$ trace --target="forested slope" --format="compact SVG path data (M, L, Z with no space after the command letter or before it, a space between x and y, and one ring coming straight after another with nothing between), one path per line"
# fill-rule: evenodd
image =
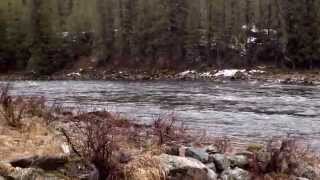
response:
M51 74L77 61L83 57L96 61L99 67L159 68L167 68L180 69L190 67L215 67L220 68L233 66L249 68L260 64L273 65L280 68L305 69L320 67L320 43L319 14L320 0L0 0L0 66L1 72L11 70L18 71L31 71L38 74Z

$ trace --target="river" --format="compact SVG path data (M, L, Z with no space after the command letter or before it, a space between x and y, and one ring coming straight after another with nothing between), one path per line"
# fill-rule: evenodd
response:
M227 136L252 142L261 141L272 137L283 136L290 134L302 138L312 146L320 149L320 87L289 85L269 84L254 82L237 82L219 83L200 81L196 82L192 81L148 81L144 82L116 81L18 81L13 83L13 94L25 96L43 96L47 98L50 103L54 101L65 104L65 106L80 107L87 109L106 109L110 111L118 112L126 116L147 122L149 122L161 115L165 116L172 113L187 126L195 129L204 130L209 134L217 136Z

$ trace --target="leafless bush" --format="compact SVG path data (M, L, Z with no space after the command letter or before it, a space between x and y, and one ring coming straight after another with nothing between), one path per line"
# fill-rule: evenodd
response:
M299 171L299 166L302 163L312 164L315 162L319 165L319 159L309 155L313 154L308 148L301 144L299 144L296 138L287 137L282 139L273 139L268 142L265 148L258 151L254 152L253 156L252 156L250 164L251 170L256 176L260 176L264 174L282 174L290 176L291 175L296 175L297 171Z
M185 129L181 123L179 126L179 123L176 118L172 115L166 118L160 117L158 117L153 123L153 128L156 136L158 136L158 144L161 145L166 143L170 141L175 141L183 139L185 135Z
M14 98L10 95L9 94L10 88L10 84L6 84L5 86L1 88L0 103L1 105L0 112L2 116L7 123L10 126L18 128L22 126L21 119L22 121L23 115L26 109L26 105L23 101L19 102L20 103L15 102Z
M27 110L26 112L32 116L36 116L41 117L43 116L45 111L46 111L46 99L43 97L32 97L28 98L25 98L25 102L27 105Z
M228 137L218 137L220 138L215 138L213 141L213 145L216 147L219 152L223 153L227 152L230 148L231 147L230 140Z
M118 165L117 161L113 158L114 153L118 148L117 144L114 138L115 133L112 116L107 116L107 114L99 116L90 115L90 113L84 113L76 117L73 121L74 127L71 129L75 130L72 132L68 132L64 130L64 134L75 152L87 161L88 163L93 164L98 171L99 175L99 179L103 180L108 179L117 179L119 171Z

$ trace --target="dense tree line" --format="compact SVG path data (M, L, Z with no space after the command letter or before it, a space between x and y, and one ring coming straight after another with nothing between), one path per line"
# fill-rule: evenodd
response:
M36 73L49 74L75 62L81 56L93 57L98 61L99 67L112 66L167 68L205 67L212 66L220 68L233 66L250 68L260 64L274 65L283 68L320 68L320 33L319 0L172 0L20 0L1 0L0 5L0 68L2 72L10 70L25 70Z

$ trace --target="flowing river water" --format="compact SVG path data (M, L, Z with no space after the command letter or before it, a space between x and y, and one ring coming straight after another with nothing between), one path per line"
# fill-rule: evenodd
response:
M187 126L196 129L204 130L209 134L217 136L227 136L252 142L262 141L271 137L284 136L289 134L300 137L313 147L320 150L320 87L289 85L269 84L254 82L237 82L219 83L200 81L196 82L192 81L143 81L139 82L121 81L18 81L13 83L13 94L27 96L44 96L51 102L55 101L63 104L66 106L80 106L86 109L101 108L121 113L132 118L138 119L149 123L160 115L164 115L172 113Z

